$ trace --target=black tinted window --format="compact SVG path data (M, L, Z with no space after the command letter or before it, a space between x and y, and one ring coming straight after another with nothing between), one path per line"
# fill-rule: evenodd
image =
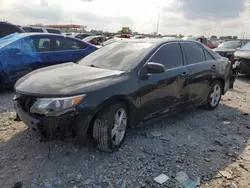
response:
M214 59L210 53L208 53L205 49L204 51L206 59L207 60L214 60Z
M78 50L86 48L86 45L83 43L79 42L79 41L68 38L60 37L61 38L56 38L56 51L74 50Z
M48 33L60 34L62 33L58 30L54 29L45 29L49 32Z
M150 60L150 62L154 62L163 64L167 69L169 69L182 66L183 64L183 59L181 49L179 44L177 43L172 43L174 44L169 44L162 46Z
M37 38L34 38L33 43L35 47L37 52L47 52L52 51L52 46L51 39L47 37L41 37Z
M39 32L43 33L43 30L40 28L24 27L23 26L23 30L27 32Z
M14 25L4 24L0 24L0 38L4 37L11 34L16 33L14 32L20 33L23 31L18 27Z
M182 43L183 48L185 51L185 52L187 59L188 64L193 64L201 62L206 61L205 58L204 52L202 47L195 43Z

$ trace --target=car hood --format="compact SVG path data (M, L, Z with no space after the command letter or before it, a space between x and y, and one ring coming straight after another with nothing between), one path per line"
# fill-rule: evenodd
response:
M237 50L235 49L221 48L220 48L214 48L213 50L216 52L233 52Z
M245 51L241 50L243 51L236 51L234 55L237 57L248 59L250 59L250 51Z
M52 66L36 70L19 79L15 85L15 89L17 93L39 96L67 96L85 93L89 92L98 88L99 87L103 87L111 83L111 80L120 76L124 72L122 71L110 70L84 66L82 65L71 63L67 63L59 65Z

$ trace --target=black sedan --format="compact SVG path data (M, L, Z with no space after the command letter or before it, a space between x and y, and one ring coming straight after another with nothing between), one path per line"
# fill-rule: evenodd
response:
M76 136L77 140L84 143L90 138L94 139L98 148L108 152L117 150L120 146L125 137L127 128L149 121L188 109L203 105L211 110L217 108L222 95L226 93L229 87L229 78L230 66L228 61L200 43L193 41L171 40L136 40L118 41L110 44L87 56L77 64L71 63L36 70L20 79L15 85L16 95L13 99L19 118L30 127L38 130L47 138L58 135Z

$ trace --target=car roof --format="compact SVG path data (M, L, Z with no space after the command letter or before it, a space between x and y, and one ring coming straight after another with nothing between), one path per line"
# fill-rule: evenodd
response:
M117 42L125 42L140 43L151 43L156 45L160 45L171 42L185 42L200 43L200 42L192 40L188 40L176 39L172 39L156 38L144 38L142 39L133 39L121 40L117 40Z
M15 41L26 37L35 36L58 36L66 38L72 38L72 39L81 41L81 40L71 37L59 34L47 33L14 33L12 34L7 36L0 39L0 48L1 48Z
M43 26L22 26L22 28L29 28L42 29L42 28L47 29L60 30L56 28L47 27Z
M29 32L31 33L27 32L29 33L20 33L19 36L20 34L19 38L25 37L28 36L46 36L44 35L49 36L64 36L61 34L47 33L42 33L36 32L38 33L34 32Z

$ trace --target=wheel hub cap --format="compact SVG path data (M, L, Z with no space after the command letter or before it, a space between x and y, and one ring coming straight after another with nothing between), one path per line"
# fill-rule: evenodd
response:
M114 117L114 125L111 132L112 141L115 145L119 145L123 138L124 138L127 126L127 115L125 109L121 108L116 113Z
M210 97L210 103L212 106L216 106L219 102L221 94L221 89L219 85L215 85L213 89L213 92L211 92Z

